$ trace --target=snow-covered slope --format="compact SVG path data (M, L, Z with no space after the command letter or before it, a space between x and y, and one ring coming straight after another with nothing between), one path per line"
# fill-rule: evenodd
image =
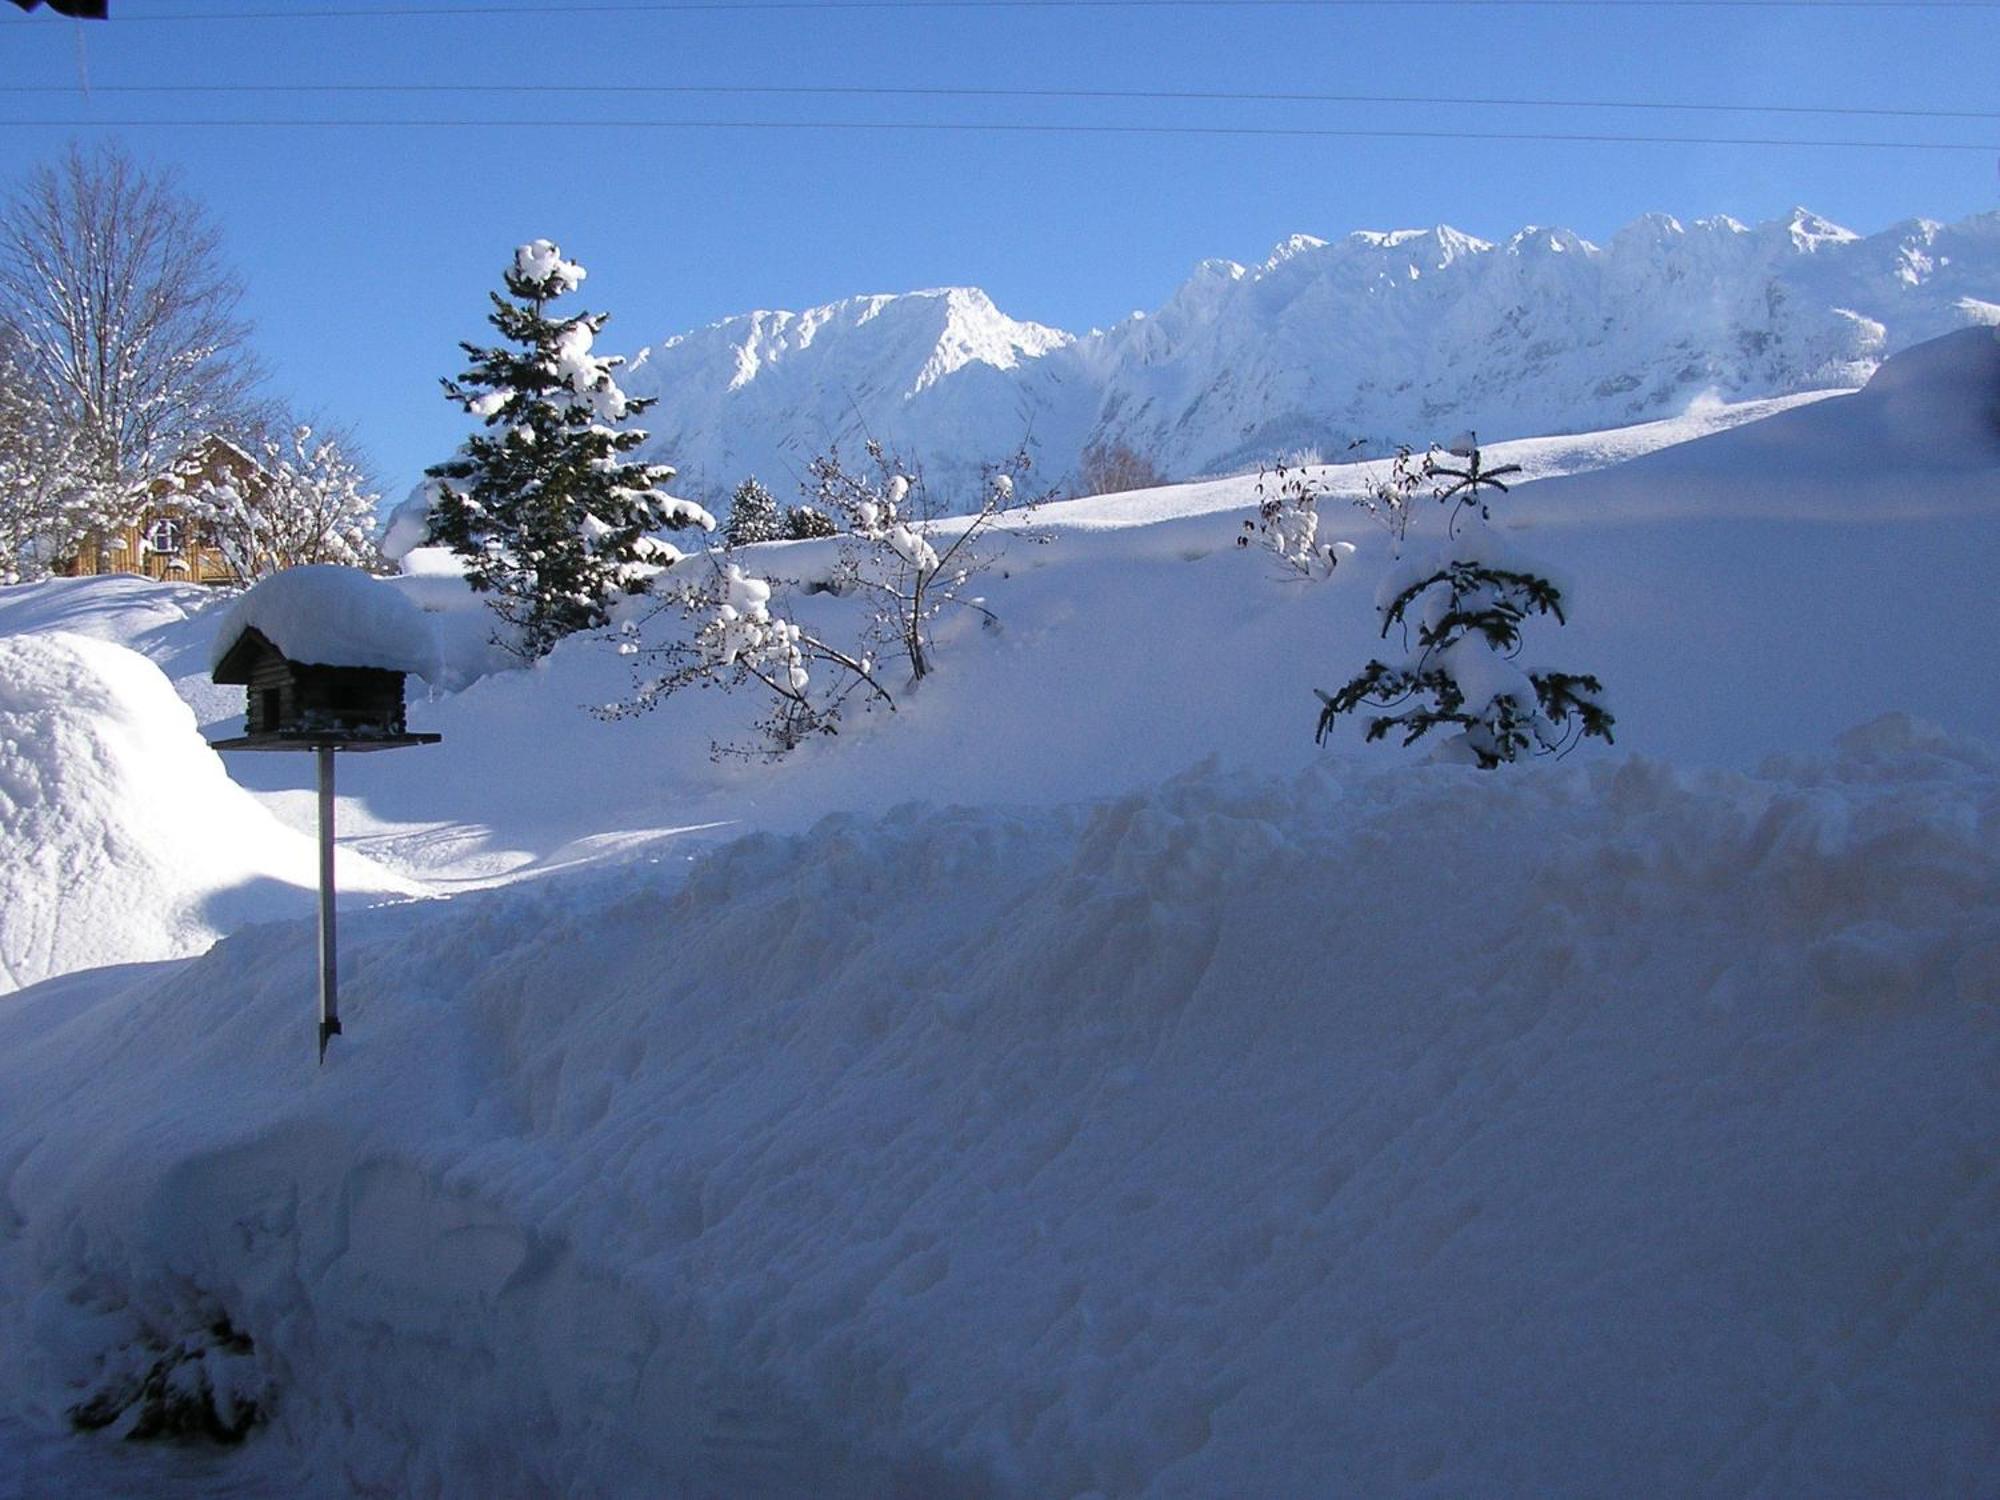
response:
M229 780L220 760L200 739L193 716L152 663L122 646L66 633L0 636L0 994L73 969L199 952L245 923L309 913L317 878L317 850ZM415 888L352 855L344 855L339 878L356 899L409 893Z
M835 439L853 448L866 431L914 455L950 484L1028 440L1051 483L1067 480L1086 441L1124 440L1179 478L1239 470L1295 448L1336 456L1359 438L1375 453L1473 428L1489 439L1617 426L1668 416L1711 394L1734 400L1861 384L1886 354L1968 324L2000 324L2000 213L1948 225L1917 219L1863 238L1804 211L1752 228L1722 217L1683 225L1661 214L1639 220L1599 247L1563 229L1529 228L1496 245L1448 229L1356 233L1330 243L1296 235L1259 266L1206 261L1160 310L1079 339L1009 319L973 290L861 298L800 314L758 313L678 337L635 360L634 391L659 396L649 455L681 466L691 491L720 497L749 471L779 485Z
M1313 688L1335 686L1378 650L1371 595L1390 558L1389 538L1337 497L1361 490L1371 467L1353 464L1318 472L1335 497L1324 505L1324 535L1354 541L1360 551L1324 586L1286 580L1264 552L1235 546L1256 499L1248 479L1058 503L1040 515L1045 540L1015 539L981 589L1000 624L989 632L961 618L939 640L939 670L890 717L855 716L838 740L812 746L775 767L709 758L710 745L749 739L757 706L733 695L695 692L641 718L607 726L581 711L631 692L632 671L603 641L571 641L532 673L503 673L413 710L411 724L446 736L438 758L377 756L353 780L366 802L348 819L380 857L428 877L489 880L630 846L665 829L804 826L829 807L883 809L907 797L985 801L1110 794L1217 753L1233 764L1285 774L1312 760ZM1620 746L1685 762L1753 768L1766 754L1824 742L1864 717L1899 709L2000 741L2000 695L1967 691L1994 666L1982 620L2000 537L2000 436L1981 423L2000 393L2000 342L1987 330L1967 330L1889 361L1867 390L1809 402L1621 464L1520 485L1498 511L1526 549L1573 580L1569 626L1534 632L1549 657L1602 676L1612 695ZM1586 455L1640 451L1664 437L1658 432L1498 445L1488 459L1560 475ZM831 542L750 548L745 561L782 579L813 580L833 570ZM859 603L783 586L780 605L836 640L852 640ZM305 785L296 768L256 762L235 770L258 786Z

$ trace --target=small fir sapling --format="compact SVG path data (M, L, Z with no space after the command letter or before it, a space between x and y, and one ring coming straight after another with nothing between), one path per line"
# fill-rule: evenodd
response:
M873 605L869 634L877 646L907 661L913 686L934 670L933 624L942 616L968 610L993 627L998 621L974 589L978 578L996 563L997 555L987 544L1003 513L1025 520L1043 497L1021 500L1018 485L1031 466L1025 450L986 470L978 506L968 513L955 513L928 490L920 468L901 463L872 438L867 444L868 469L858 473L846 469L835 451L818 456L811 464L812 493L818 509L839 518L848 537L834 581L834 592L860 594Z
M446 545L466 560L466 579L516 631L508 645L531 659L545 654L566 634L605 625L610 598L643 590L648 577L683 554L652 534L662 528L715 527L706 510L665 493L672 467L623 459L645 439L644 431L623 425L652 403L620 391L612 372L623 361L591 352L607 315L554 316L548 304L574 291L586 274L550 241L538 240L517 249L489 319L505 341L494 347L462 344L472 363L462 376L442 381L448 397L484 424L456 457L429 470L429 540Z
M730 548L781 539L785 535L776 500L768 489L753 476L744 480L734 492L723 528L723 542Z
M1530 614L1550 615L1564 624L1563 592L1533 564L1515 556L1491 527L1490 491L1508 492L1501 476L1519 472L1517 465L1485 468L1476 441L1469 436L1446 454L1426 457L1423 475L1441 481L1434 493L1447 512L1446 540L1435 556L1391 570L1377 594L1383 638L1394 628L1415 633L1415 650L1398 665L1374 659L1336 693L1323 693L1316 737L1322 744L1342 714L1372 709L1365 737L1371 742L1398 731L1407 746L1440 726L1457 727L1438 755L1491 769L1529 753L1561 753L1586 736L1612 741L1613 717L1601 702L1602 684L1591 674L1524 670L1516 663L1522 647L1522 625Z

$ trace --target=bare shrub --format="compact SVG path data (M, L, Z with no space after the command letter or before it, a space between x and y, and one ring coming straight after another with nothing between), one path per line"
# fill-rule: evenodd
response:
M1096 442L1085 448L1079 462L1077 494L1082 495L1104 495L1162 486L1168 482L1166 475L1150 460L1120 440Z

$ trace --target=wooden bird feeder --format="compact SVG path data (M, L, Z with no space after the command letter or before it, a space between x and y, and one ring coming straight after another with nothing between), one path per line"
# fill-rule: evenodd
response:
M426 617L394 588L354 569L313 565L276 574L245 593L226 614L213 649L212 681L246 688L245 731L239 736L212 743L217 751L312 751L317 761L319 870L319 1057L323 1063L328 1039L342 1032L338 1012L334 873L335 755L439 743L441 736L406 729L404 680L410 672L435 675L435 651Z
M246 627L225 652L211 675L218 685L241 685L247 688L245 734L213 744L216 750L314 750L372 751L439 742L440 735L408 733L405 718L405 672L389 669L294 662L254 627Z

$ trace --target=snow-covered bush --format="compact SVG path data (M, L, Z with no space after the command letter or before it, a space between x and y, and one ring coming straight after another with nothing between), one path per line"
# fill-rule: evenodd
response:
M1290 572L1308 578L1329 576L1343 559L1355 550L1350 543L1319 541L1319 502L1328 496L1323 476L1313 471L1326 467L1316 450L1305 449L1287 455L1259 472L1257 514L1244 522L1238 546L1261 545ZM1361 493L1351 497L1354 504L1390 532L1396 554L1400 554L1423 484L1432 477L1431 463L1434 451L1419 457L1408 446L1399 446L1387 474L1371 473Z
M591 352L607 315L550 316L547 304L576 290L586 272L546 239L519 247L503 278L507 295L492 294L491 322L507 342L498 347L462 346L473 362L461 377L443 380L446 395L484 424L455 458L430 469L430 538L465 557L467 580L517 633L510 645L528 658L543 655L564 635L607 623L607 601L615 594L641 592L652 575L682 554L652 534L660 529L716 525L705 509L665 493L671 466L622 460L647 434L624 423L651 405L651 398L628 398L612 376L621 359Z
M1307 467L1281 462L1260 472L1256 489L1258 504L1256 516L1245 521L1237 545L1248 548L1253 541L1274 556L1288 572L1304 578L1329 577L1343 559L1355 550L1349 542L1320 542L1318 503L1324 493L1319 480Z
M813 506L800 504L786 507L783 516L783 534L786 540L802 540L831 537L838 534L838 527L831 517Z
M1440 748L1439 757L1492 768L1528 753L1562 752L1586 735L1612 740L1613 718L1600 701L1601 683L1589 674L1528 670L1519 664L1523 624L1530 614L1550 615L1563 624L1563 592L1537 565L1516 555L1491 528L1487 490L1507 491L1499 476L1519 471L1516 465L1484 469L1477 443L1469 439L1450 451L1464 466L1455 467L1436 454L1426 459L1422 472L1446 481L1436 496L1447 509L1446 539L1434 555L1393 568L1385 577L1375 599L1384 639L1393 628L1415 636L1414 649L1397 664L1374 659L1336 693L1323 693L1317 736L1322 743L1342 714L1372 708L1365 737L1371 742L1399 731L1406 746L1443 725L1459 730Z
M373 538L379 494L341 436L316 433L310 425L298 424L284 438L268 435L255 442L248 454L256 471L240 478L204 478L185 501L186 508L239 576L252 581L293 567L326 563L376 570L383 561Z
M150 1328L131 1344L108 1351L90 1392L69 1409L70 1422L78 1431L91 1432L110 1429L129 1441L207 1441L224 1445L238 1444L267 1417L272 1396L269 1381L255 1362L253 1341L222 1314L200 1329L172 1336Z
M1373 474L1361 494L1354 498L1354 504L1381 525L1391 537L1395 554L1400 557L1412 517L1421 499L1424 485L1441 473L1438 450L1433 447L1420 457L1408 445L1399 445L1387 475Z
M836 734L843 709L856 694L894 710L893 698L875 677L873 659L834 647L772 610L773 582L750 574L725 554L690 558L656 577L652 591L659 601L654 607L626 615L619 628L619 651L632 659L636 678L630 698L599 709L601 718L624 718L653 708L688 687L757 688L769 696L770 709L758 725L769 754L783 754L815 734Z
M768 489L753 476L745 479L734 491L723 527L723 541L730 548L780 539L784 533L776 500Z
M872 439L867 443L868 471L859 473L846 469L835 451L818 456L811 465L812 494L819 508L839 518L848 537L833 584L834 591L860 593L874 605L869 631L875 644L907 660L913 685L933 670L932 625L940 616L968 609L990 624L998 624L982 597L973 592L976 579L995 563L996 555L985 543L1003 513L1026 519L1040 499L1021 499L1017 486L1031 465L1025 450L987 469L977 507L959 515L929 492L919 467L904 464Z

